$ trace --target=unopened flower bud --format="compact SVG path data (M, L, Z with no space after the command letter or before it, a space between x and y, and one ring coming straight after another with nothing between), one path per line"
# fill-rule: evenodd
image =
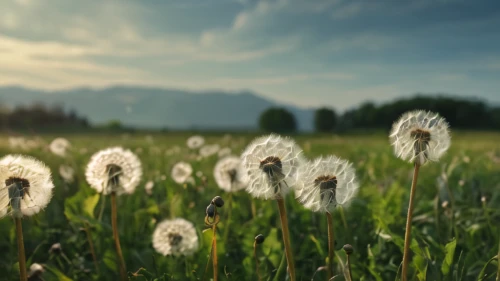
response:
M347 244L343 246L343 250L345 251L347 255L349 255L353 253L353 249L352 245L348 244Z
M224 205L224 201L223 200L220 196L217 196L213 198L212 202L215 206L219 207L222 207Z
M264 235L260 234L258 234L255 238L256 245L257 244L261 244L263 243L265 239Z
M215 214L215 206L212 204L211 204L207 206L206 211L206 215L209 217L213 218Z

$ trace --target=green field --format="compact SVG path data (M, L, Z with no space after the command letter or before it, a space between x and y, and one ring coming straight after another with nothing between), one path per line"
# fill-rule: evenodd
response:
M44 280L119 280L110 219L110 200L100 196L88 186L84 174L86 164L94 152L107 147L119 145L136 152L142 162L144 175L141 184L132 195L123 195L118 198L119 211L118 220L122 248L130 280L203 280L210 249L212 234L204 224L205 209L215 195L219 195L228 202L230 196L218 188L213 179L213 168L218 158L217 154L202 159L185 145L188 133L155 134L149 135L136 133L129 135L42 135L36 139L40 147L25 151L10 148L5 134L0 141L0 155L15 153L31 155L45 162L52 169L55 186L53 199L45 210L37 215L23 220L27 265L37 262L45 266ZM440 162L427 164L421 168L416 197L412 236L411 280L495 280L499 268L496 256L500 251L500 133L454 132L452 136L452 146ZM402 256L406 216L413 166L394 157L386 135L378 133L370 135L293 135L308 159L333 153L354 163L361 191L349 207L334 213L337 256L335 260L337 280L344 280L342 265L347 257L341 247L349 242L355 249L351 259L353 280L396 280ZM232 221L225 240L227 208L220 208L221 220L218 227L219 280L257 280L253 251L254 238L258 233L266 236L265 242L257 248L262 280L285 280L286 269L278 210L275 202L252 199L244 190L233 195ZM325 270L314 273L324 265L328 254L326 217L303 208L290 193L286 200L291 237L298 280L327 280ZM176 216L195 223L200 240L200 248L195 255L187 258L164 257L153 249L151 239L156 223ZM9 216L0 220L0 280L19 280L15 225ZM238 156L255 135L233 135L213 134L205 136L207 142L230 148ZM172 166L180 160L191 163L195 184L178 185L169 177ZM47 148L53 137L66 137L72 144L71 153L65 158L53 155ZM76 182L69 184L62 182L58 171L61 164L71 165L77 172ZM98 269L94 265L89 246L86 227L95 246ZM143 186L149 180L154 181L153 195L147 195ZM53 243L61 243L62 254L48 253ZM212 279L212 270L210 265L204 280ZM194 175L197 171L203 172L202 178Z

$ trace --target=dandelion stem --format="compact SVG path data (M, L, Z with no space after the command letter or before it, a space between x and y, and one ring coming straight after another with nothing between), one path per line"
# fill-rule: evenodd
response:
M86 220L84 224L85 226L85 230L91 253L96 270L96 272L100 273L99 272L99 268L96 255L94 246L90 231L89 223Z
M417 183L420 164L415 163L413 176L410 194L410 198L407 217L405 235L404 250L403 254L402 275L402 280L405 281L407 280L407 276L409 256L409 251L411 239L411 226L414 204L414 199L416 191L416 187Z
M330 280L333 276L333 271L334 251L335 241L333 223L333 218L331 213L330 212L326 212L327 220L328 224L328 267L327 265L328 273L328 279L326 280Z
M294 281L296 280L295 275L295 270L293 258L293 254L290 241L290 236L289 232L288 225L286 210L283 198L279 198L275 201L277 201L279 209L280 218L282 226L282 233L285 249L286 259L287 257L288 270L290 277L290 281Z
M227 204L227 217L224 232L223 236L223 240L224 244L227 244L228 242L228 237L229 233L230 225L232 214L232 208L233 194L231 191L229 194L229 198L226 204Z
M349 277L348 281L352 281L353 280L352 277L351 267L350 254L347 254L347 265L346 263L348 274L348 279Z
M258 279L258 281L261 281L261 278L259 270L259 264L256 251L257 247L257 243L255 240L253 246L253 251L256 267L256 272Z
M217 281L218 279L218 265L217 252L216 233L216 225L215 223L212 227L213 234L212 245L212 255L213 273L213 277L214 275L213 281Z
M117 222L117 214L116 193L112 191L111 196L111 203L112 219L111 217L112 223L113 237L117 254L119 260L120 274L121 278L123 281L127 280L126 269L125 265L120 244L118 229Z
M26 259L25 256L24 241L23 237L22 224L21 218L15 218L16 227L16 231L18 250L19 267L20 273L20 280L23 281L27 281Z

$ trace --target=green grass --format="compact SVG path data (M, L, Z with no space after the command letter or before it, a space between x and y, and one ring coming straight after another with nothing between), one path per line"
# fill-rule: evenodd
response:
M56 187L52 201L44 211L23 221L27 265L36 262L46 266L43 280L116 280L118 273L111 229L109 197L104 200L89 187L84 176L86 164L93 153L109 146L120 145L138 152L143 164L144 175L142 183L132 195L118 197L118 221L122 249L131 280L202 280L210 251L211 231L203 232L205 209L215 195L229 198L214 182L212 172L217 156L200 160L184 146L188 133L153 135L152 143L143 135L66 135L73 145L71 155L65 159L53 155L45 148L54 136L41 136L46 146L29 151L12 150L8 146L6 135L0 139L0 154L21 153L37 157L51 167ZM498 268L496 256L499 250L500 214L500 133L453 132L451 149L439 163L431 163L421 167L417 191L412 233L410 280L495 280ZM386 134L363 135L349 136L321 135L293 135L309 159L321 155L335 154L354 163L360 185L360 193L348 208L344 209L345 222L340 211L333 213L336 241L335 274L343 275L342 264L347 260L341 246L348 243L355 248L351 258L353 280L396 280L402 257L405 221L413 166L394 157ZM254 237L262 232L267 240L257 248L262 280L285 280L286 265L276 202L255 200L243 191L234 194L231 226L227 241L223 240L226 210L220 207L221 221L218 226L219 280L257 280L253 255ZM286 199L289 224L298 280L326 280L326 272L317 270L325 265L328 252L326 216L308 211L298 204L291 194ZM156 223L164 219L181 217L193 222L198 230L201 246L194 256L186 258L163 257L152 249L151 237ZM0 220L0 280L18 280L17 253L14 220L6 217ZM180 160L191 162L195 171L202 171L207 178L206 184L197 176L195 185L178 185L170 179L170 168ZM234 134L229 141L221 135L206 135L207 142L230 147L238 155L255 135ZM58 175L58 166L65 163L77 169L77 178L74 184L65 184ZM99 275L95 268L84 228L89 226L98 261ZM64 255L49 254L50 245L60 242ZM148 179L155 182L153 194L149 197L143 188ZM167 156L165 152L177 144L182 152ZM255 218L250 210L252 200L257 210ZM212 274L210 265L204 280L209 280ZM345 280L342 275L334 280Z

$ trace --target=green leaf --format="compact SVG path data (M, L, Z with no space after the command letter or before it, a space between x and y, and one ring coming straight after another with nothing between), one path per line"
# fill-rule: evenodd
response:
M99 194L95 194L95 195L89 197L84 200L83 205L83 209L84 213L85 213L92 218L94 218L94 210L99 200L100 196Z
M72 281L74 280L68 277L57 269L58 268L55 268L45 265L44 268L49 271L53 273L56 277L57 275L57 280L64 281Z
M452 241L446 244L445 249L446 256L441 267L441 271L443 275L447 276L449 274L454 258L455 251L456 247L456 239L453 239Z

